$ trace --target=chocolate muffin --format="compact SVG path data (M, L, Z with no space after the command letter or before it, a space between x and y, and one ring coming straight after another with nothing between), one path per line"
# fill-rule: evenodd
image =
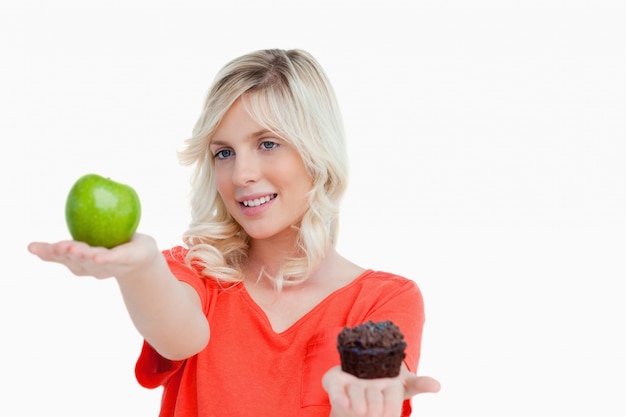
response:
M405 357L406 342L399 328L392 321L385 321L377 322L370 321L352 328L346 327L340 332L337 338L337 348L340 354L342 370L359 378L370 379L376 378L395 377L399 375L402 362Z

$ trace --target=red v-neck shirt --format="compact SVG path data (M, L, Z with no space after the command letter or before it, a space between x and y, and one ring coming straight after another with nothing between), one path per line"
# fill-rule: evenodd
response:
M367 321L391 320L400 328L407 342L405 363L412 372L417 372L424 319L424 308L421 292L414 281L386 272L367 270L349 284L333 292L285 331L276 334L263 311L251 298L242 284L221 287L214 279L203 277L184 263L186 249L178 247L163 252L173 273L178 279L191 285L198 292L211 329L210 341L205 349L194 356L182 361L171 361L162 357L145 341L136 365L136 376L139 383L146 388L164 387L160 417L305 417L327 417L330 412L328 397L321 384L322 375L331 367L341 364L335 343L337 336L344 326L352 327ZM402 416L410 416L410 401L406 400Z

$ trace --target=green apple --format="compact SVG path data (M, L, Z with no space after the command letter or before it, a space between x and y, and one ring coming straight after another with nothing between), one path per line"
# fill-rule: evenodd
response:
M139 198L135 190L129 186L95 174L86 174L78 179L71 189L67 197L65 211L67 225L74 240L85 242L91 246L98 246L111 248L129 241L137 229L141 215L141 207Z

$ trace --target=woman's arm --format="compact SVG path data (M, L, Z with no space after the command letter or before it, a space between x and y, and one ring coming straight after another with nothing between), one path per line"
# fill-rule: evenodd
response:
M173 360L178 360L190 357L204 348L209 341L209 328L207 320L202 311L200 300L195 290L190 286L177 280L171 272L154 239L146 235L136 234L130 242L110 249L90 246L82 242L66 241L55 243L34 242L29 245L28 250L45 261L63 264L74 274L80 276L91 276L101 279L114 277L119 286L129 314L134 324L142 336L164 357Z

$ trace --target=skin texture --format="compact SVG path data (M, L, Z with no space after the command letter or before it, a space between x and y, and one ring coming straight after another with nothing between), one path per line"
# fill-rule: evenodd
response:
M265 313L276 331L282 331L290 326L332 292L350 282L363 272L363 268L348 261L331 248L317 268L305 282L285 288L278 294L269 279L258 279L262 267L270 274L277 271L287 257L294 255L296 234L293 226L298 224L307 208L307 198L312 182L297 151L287 143L265 131L247 113L238 100L225 115L208 148L215 159L215 170L219 194L233 217L239 222L251 238L248 256L244 268L244 284L250 295ZM142 234L136 234L130 242L110 249L90 246L82 242L66 241L54 243L34 242L29 245L28 250L45 261L63 264L76 276L91 276L101 279L113 277L117 281L131 319L142 336L164 357L174 360L184 359L196 354L210 342L210 330L197 293L188 285L180 282L172 275L153 238ZM439 391L439 383L430 377L419 377L404 369L398 377L368 380L356 378L337 367L326 372L322 382L331 402L331 417L367 416L372 417L396 417L400 415L403 400L421 393L433 393ZM242 200L252 201L269 195L272 200L256 207L244 207Z

